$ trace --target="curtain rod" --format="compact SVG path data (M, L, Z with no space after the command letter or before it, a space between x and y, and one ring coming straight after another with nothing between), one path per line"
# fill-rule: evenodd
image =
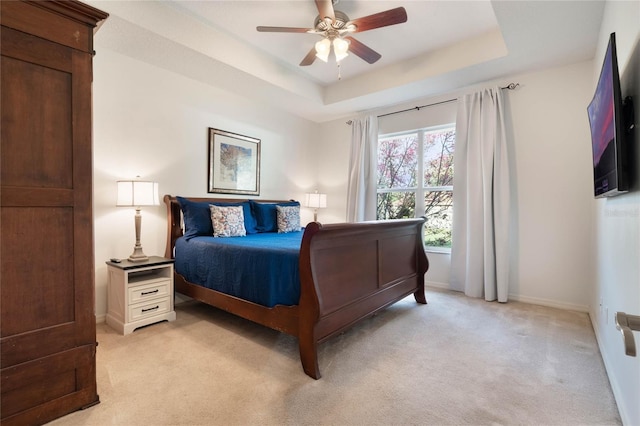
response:
M434 106L447 103L452 102L457 100L457 98L452 98L454 99L450 99L438 102L415 107L383 114L376 116L379 118L400 113L417 110L418 111L423 108ZM513 90L519 87L520 83L509 83L508 85L500 88L500 89ZM351 125L353 121L350 120L345 123Z

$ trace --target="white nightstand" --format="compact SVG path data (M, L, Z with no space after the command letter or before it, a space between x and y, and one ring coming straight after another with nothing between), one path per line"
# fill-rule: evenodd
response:
M106 323L122 334L129 334L137 328L162 321L173 321L176 317L174 309L173 268L174 260L156 256L150 256L148 261L140 262L131 262L125 259L118 263L111 261L107 261L108 269L108 312L106 318Z

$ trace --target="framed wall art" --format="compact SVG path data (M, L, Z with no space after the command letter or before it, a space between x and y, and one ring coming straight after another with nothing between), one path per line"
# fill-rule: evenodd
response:
M254 195L259 195L260 183L260 140L258 139L213 128L209 128L208 163L208 193L216 193Z

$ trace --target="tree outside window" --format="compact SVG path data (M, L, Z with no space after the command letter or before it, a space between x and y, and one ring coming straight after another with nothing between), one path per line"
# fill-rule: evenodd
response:
M378 141L377 170L377 216L379 220L417 217L422 215L426 216L425 235L425 245L447 249L451 248L451 236L453 197L453 157L455 141L455 128L453 124L441 127L424 129L398 134L381 136Z

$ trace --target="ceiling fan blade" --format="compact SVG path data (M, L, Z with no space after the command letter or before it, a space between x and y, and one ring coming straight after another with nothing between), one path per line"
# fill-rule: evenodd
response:
M381 58L381 54L380 54L357 40L352 37L343 37L350 42L349 51L350 52L361 58L370 64L373 64Z
M347 23L347 25L352 24L356 26L355 32L361 32L377 28L403 23L407 21L407 15L406 10L402 7L395 8L360 18L355 19Z
M299 65L302 66L306 66L310 65L315 61L316 57L316 51L315 47L313 47L301 62Z
M332 0L315 0L316 5L318 9L321 20L324 20L325 17L329 17L333 23L335 20L335 14L333 6Z
M258 32L275 32L298 33L305 33L309 31L309 28L282 27L262 26L257 26L256 28Z

